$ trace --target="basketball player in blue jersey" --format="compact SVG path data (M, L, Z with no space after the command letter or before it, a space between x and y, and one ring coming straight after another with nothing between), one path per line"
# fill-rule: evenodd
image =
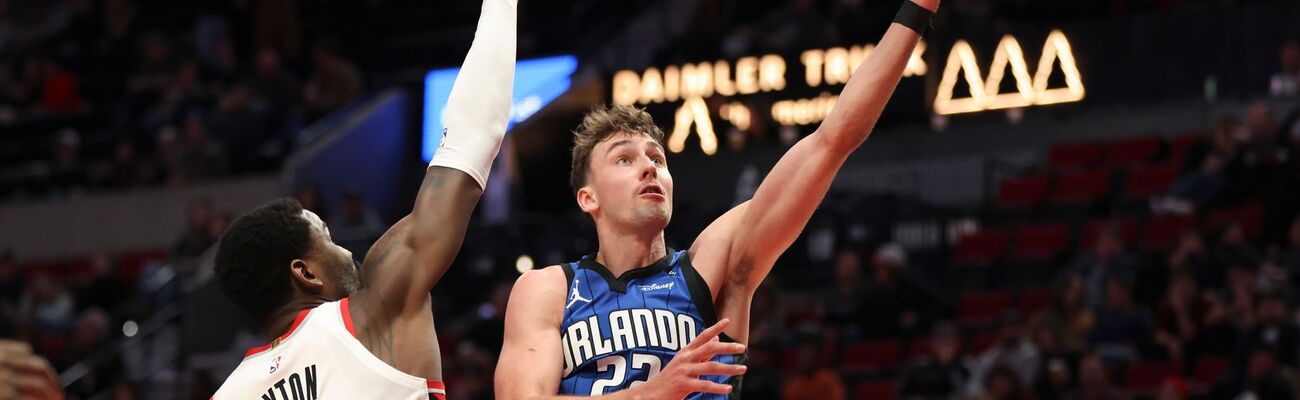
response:
M666 248L663 233L672 213L673 182L666 163L662 132L645 112L626 106L596 109L588 115L574 133L571 180L577 203L595 221L599 250L577 261L528 272L517 281L507 306L504 344L496 371L495 392L501 399L545 399L568 395L645 399L720 398L734 397L744 368L744 345L748 340L752 296L777 259L799 235L848 156L866 140L893 91L939 0L905 0L898 18L844 88L838 102L817 131L794 145L776 164L750 200L725 213L703 231L687 251Z

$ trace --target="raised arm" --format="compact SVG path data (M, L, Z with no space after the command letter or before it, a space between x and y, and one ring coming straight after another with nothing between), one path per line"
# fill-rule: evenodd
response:
M875 49L853 74L832 110L817 131L799 141L780 159L760 185L753 198L725 214L703 231L693 245L691 253L697 265L713 285L727 286L719 289L734 293L729 287L739 285L750 292L765 278L775 261L796 239L823 198L837 172L851 153L866 140L898 83L909 59L920 38L918 33L899 23L893 23ZM910 0L929 11L936 11L939 0Z
M472 213L484 189L492 163L498 152L509 118L515 62L516 24L516 0L484 0L475 38L451 91L446 109L444 138L427 171L410 215L397 223L372 247L362 267L366 286L375 288L386 304L402 304L404 309L423 309L427 302L428 292L443 275L459 251Z
M519 278L512 291L507 306L503 347L495 373L495 398L507 400L545 400L567 398L556 394L562 379L564 362L560 330L567 284L563 273L557 265L545 269L528 272ZM732 386L699 379L700 375L742 375L746 370L746 366L722 364L711 360L716 354L739 354L744 352L744 346L736 343L724 343L717 338L730 322L723 320L704 331L682 349L659 373L643 384L621 391L594 397L605 399L680 399L694 392L722 394L730 393Z

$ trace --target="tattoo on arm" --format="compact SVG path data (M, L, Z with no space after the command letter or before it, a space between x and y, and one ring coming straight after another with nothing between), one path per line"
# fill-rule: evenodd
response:
M379 304L375 304L375 299L371 298L360 305L357 315L362 327L358 333L358 340L378 358L386 363L392 364L395 354L393 350L394 336L391 322L393 313L390 306L381 296L378 300Z

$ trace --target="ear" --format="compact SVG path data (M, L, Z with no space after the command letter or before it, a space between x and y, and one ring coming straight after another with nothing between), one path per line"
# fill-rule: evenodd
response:
M585 213L593 213L599 209L599 204L594 191L588 185L579 189L576 194L576 199L581 210Z
M290 264L290 271L295 282L309 292L314 293L320 293L323 289L324 283L307 262L301 259L294 259Z

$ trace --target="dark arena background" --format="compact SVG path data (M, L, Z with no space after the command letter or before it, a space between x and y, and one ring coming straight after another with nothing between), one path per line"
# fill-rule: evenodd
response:
M781 258L754 299L745 399L1300 399L1300 218L1300 2L1285 0L944 0L870 139L849 159L802 235ZM266 343L215 286L212 263L216 240L234 217L272 198L294 196L329 223L335 240L360 257L387 227L409 211L429 158L441 137L441 109L474 34L479 1L417 0L0 0L0 337L26 343L52 366L68 399L208 399L249 348ZM577 207L568 180L572 128L596 104L629 104L649 110L664 130L677 189L667 246L684 249L711 220L746 198L783 152L823 120L854 68L868 56L898 10L899 0L519 0L519 53L511 127L458 259L432 292L445 378L452 399L492 399L492 375L501 349L505 301L520 272L576 259L595 250L595 228Z

